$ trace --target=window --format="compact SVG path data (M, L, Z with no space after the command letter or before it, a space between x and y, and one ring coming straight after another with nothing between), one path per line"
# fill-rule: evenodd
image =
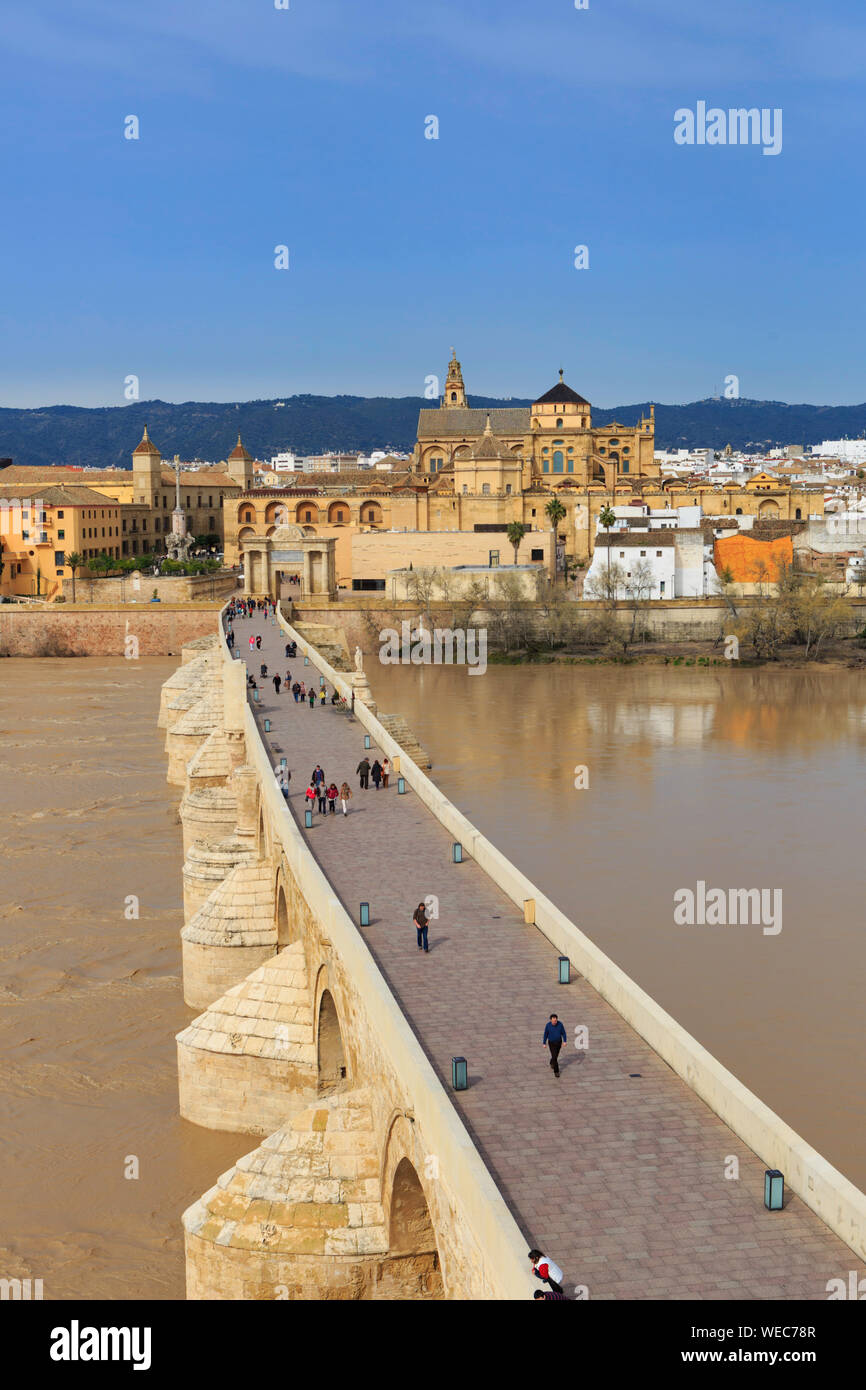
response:
M567 462L567 470L570 474L574 472L574 461L572 457L568 457Z
M506 484L505 491L507 496L512 493L512 484Z
M54 561L56 567L61 568L65 565L65 551L61 550L55 552L55 557Z
M625 458L622 462L621 469L622 473L625 474L629 473L629 460Z
M464 483L462 487L462 491L464 495L468 493L468 485Z
M662 558L662 551L657 549L656 554L656 558Z
M533 518L536 517L536 509L531 509L531 515Z
M641 558L645 558L647 553L644 549L640 551L640 556Z
M735 514L738 515L742 515L742 508L738 507L735 510Z
M549 460L544 457L542 466L543 472L546 474L550 472Z
M599 449L599 454L603 456L606 452L604 446L600 446Z
M304 516L306 522L312 522L312 513L310 510L306 510Z
M800 507L795 508L795 519L802 519L802 511Z
M62 529L58 529L57 536L59 540L65 540L65 530L61 528Z
M553 456L553 473L562 473L564 460L562 450L555 450Z
M490 495L490 484L485 482L482 486L482 495Z
M660 581L660 595L663 595L665 591L665 581Z
M452 391L451 396L451 401L456 403L457 399L457 393L454 391Z
M61 510L58 510L57 515L58 519L63 519L64 517L64 512L61 508Z
M544 554L543 549L537 548L533 548L531 551L531 562L543 562Z
M619 552L619 557L624 559L625 557L625 553L626 552L623 551Z
M490 568L500 566L500 550L491 550L489 553L488 563Z
M211 508L213 507L212 495L208 495L208 507Z
M619 443L618 439L609 439L609 447L614 448L618 447Z
M352 579L352 591L384 591L386 586L385 579Z
M559 417L556 421L556 428L559 429L563 428L563 419Z

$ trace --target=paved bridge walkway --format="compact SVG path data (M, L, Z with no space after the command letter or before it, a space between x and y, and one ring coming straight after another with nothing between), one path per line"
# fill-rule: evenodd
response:
M336 709L304 706L260 681L259 727L266 714L273 723L264 743L281 749L292 772L290 808L303 828L304 794L314 766L320 763L329 781L349 781L354 793L348 817L314 815L313 828L301 832L356 925L360 900L370 901L372 924L361 933L527 1239L561 1264L568 1291L585 1284L592 1299L826 1299L826 1281L866 1267L799 1199L791 1195L783 1213L763 1209L763 1164L584 980L557 984L557 951L473 862L451 864L451 837L410 789L360 790L355 768L364 754L364 728ZM318 685L318 672L301 658L285 661L283 631L258 617L234 622L241 655L258 679L259 665ZM555 1009L569 1032L557 1081L541 1043L545 1021ZM430 955L419 953L411 920L415 906L431 893L439 898L439 919L430 923ZM469 1061L470 1089L456 1094L450 1091L450 1057L463 1054ZM575 1026L589 1027L589 1050L574 1049ZM739 1181L724 1178L727 1156L739 1157ZM250 631L263 634L261 655L246 650Z

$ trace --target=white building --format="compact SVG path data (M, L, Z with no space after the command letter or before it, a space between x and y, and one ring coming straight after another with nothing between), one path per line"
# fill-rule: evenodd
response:
M292 452L282 452L272 457L270 461L270 465L273 470L277 472L290 471L302 471L302 461Z
M640 505L613 507L617 520L608 534L598 525L593 557L584 580L584 598L606 596L608 556L611 569L617 566L622 576L617 586L616 598L627 599L636 596L649 599L699 597L716 592L712 537L705 538L701 524L703 511L699 505L660 509Z
M812 454L829 457L851 465L858 465L866 464L866 439L859 439L851 440L846 439L835 441L824 441L819 445L812 446Z

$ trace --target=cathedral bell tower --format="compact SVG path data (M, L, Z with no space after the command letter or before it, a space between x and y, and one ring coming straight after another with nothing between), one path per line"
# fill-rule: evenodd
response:
M467 409L467 400L460 362L456 358L455 350L452 346L452 357L449 363L442 406L443 409Z

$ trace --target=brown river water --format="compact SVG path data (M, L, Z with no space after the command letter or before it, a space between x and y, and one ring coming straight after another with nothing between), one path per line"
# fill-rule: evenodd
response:
M380 707L403 713L434 759L433 776L450 798L608 953L704 1044L858 1185L866 1188L866 1058L862 824L866 681L852 672L702 672L647 668L491 668L479 678L455 669L376 667L370 674ZM174 1036L193 1015L181 1000L180 953L182 844L177 791L165 783L164 733L156 728L160 685L178 664L176 658L129 660L0 660L0 767L5 829L0 911L0 1103L3 1183L0 1198L0 1276L42 1278L45 1298L183 1298L182 1210L256 1141L202 1130L178 1119ZM676 926L672 894L700 879L709 886L783 889L783 930L764 936L760 926ZM588 768L589 788L573 788L577 764ZM123 916L129 895L139 897L139 919ZM139 1178L123 1176L130 1155L138 1159Z
M491 667L474 677L464 667L383 665L368 657L370 680L380 709L401 712L433 760L432 776L452 802L590 937L729 1069L860 1188L866 1190L866 913L864 909L864 768L866 764L866 675L848 670L747 670L596 666ZM674 920L674 894L701 881L711 888L781 890L782 928L772 935L758 925L678 925ZM575 789L577 766L586 767L588 787Z
M0 1277L42 1279L44 1299L184 1298L181 1211L256 1142L247 1136L214 1134L178 1119L175 1035L195 1013L183 1004L181 983L182 861L179 791L165 782L164 732L156 728L161 683L178 667L178 658L6 659L0 661L0 774L4 829L0 913L0 1143L3 1147L0 1198ZM139 920L125 919L125 899L139 897ZM139 1177L127 1179L123 1173L129 1156L138 1158Z

